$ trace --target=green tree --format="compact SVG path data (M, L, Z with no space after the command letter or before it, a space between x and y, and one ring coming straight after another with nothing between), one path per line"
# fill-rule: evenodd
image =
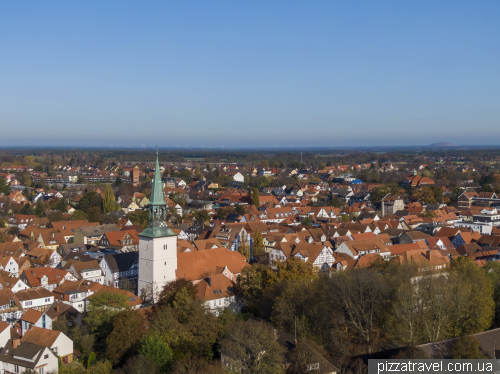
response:
M464 190L461 188L456 186L451 188L451 193L449 196L449 205L452 205L456 207L458 203L458 197L462 194Z
M104 351L106 344L106 339L111 333L113 329L113 319L123 310L129 309L127 303L126 305L127 298L125 294L104 291L95 293L88 298L90 305L88 308L88 312L84 320L86 325L95 336L96 340L96 346L102 351Z
M84 212L80 210L75 210L71 215L70 219L73 220L87 220L87 214Z
M387 315L386 311L389 289L386 281L379 273L364 269L357 269L347 272L341 272L333 276L328 280L330 294L327 296L332 300L336 300L336 311L344 319L343 323L349 332L358 338L361 346L366 348L367 353L371 353L374 345L376 344L379 337Z
M113 320L113 330L107 339L107 354L112 363L115 365L122 363L129 357L134 354L138 347L144 331L144 321L140 311L135 310L120 312Z
M161 370L158 367L154 362L141 355L137 355L129 358L123 368L114 372L117 374L162 374Z
M31 194L27 187L25 187L22 192L22 193L25 198L29 200L31 196Z
M88 221L91 222L99 222L100 220L100 212L101 214L100 207L98 206L92 206L87 212Z
M29 202L28 202L21 208L20 213L20 214L27 215L35 215L35 211L31 206Z
M430 210L425 210L421 215L422 217L429 218L435 218L437 215L434 211Z
M254 205L257 209L260 208L259 192L257 188L254 188L252 195L252 205Z
M69 329L68 322L64 315L61 316L60 316L55 320L53 320L52 325L52 330L56 331L60 331L64 333L65 335L69 335Z
M305 217L302 222L302 225L306 226L310 226L314 223L313 222L310 217Z
M276 275L274 271L264 264L256 264L245 267L237 280L236 289L238 295L242 297L246 305L246 309L255 314L256 314L264 293L270 286L276 282Z
M160 335L171 350L174 361L177 361L190 354L209 359L213 358L215 354L215 345L219 327L216 317L210 312L206 308L198 298L194 299L188 292L184 286L176 295L172 305L161 309L151 320L150 331L155 331Z
M164 286L159 295L158 300L156 304L156 308L161 308L169 306L172 306L175 299L177 295L181 290L186 291L189 296L194 300L197 298L197 289L192 282L184 278L180 278L176 280L169 282Z
M11 189L9 185L7 183L6 179L2 177L0 177L0 193L4 193L2 194L7 195L11 192Z
M254 234L253 242L252 247L252 257L258 259L262 258L266 253L262 235L259 229L257 228Z
M95 353L93 351L89 356L87 362L87 368L89 368L97 362L97 358Z
M156 363L163 373L167 373L170 372L170 369L173 362L172 357L172 353L169 347L158 333L153 333L147 337L143 340L139 349L139 354L143 356Z
M246 214L246 213L245 209L243 205L237 204L235 208L237 214L242 215Z
M86 374L112 374L113 370L111 362L106 360L107 361L99 361L86 370Z
M139 225L143 228L147 228L149 225L149 214L147 210L135 210L137 211L127 213L126 217L135 225Z
M122 185L123 181L121 177L119 176L115 179L114 186L119 187Z
M250 247L247 239L246 234L242 234L242 238L237 251L247 258L247 260L250 260Z
M372 203L376 205L380 204L382 199L388 194L396 195L400 194L401 189L399 185L398 185L394 183L392 184L387 184L383 186L373 188L371 196Z
M35 209L35 213L36 217L40 217L39 218L43 216L44 208L44 206L41 200L41 198L40 197L37 201Z
M241 366L235 371L247 374L257 374L272 373L277 374L285 372L284 363L284 349L277 341L274 336L273 329L265 323L251 320L246 322L242 321L237 321L233 326L231 330L221 341L221 352L232 360L236 365Z
M56 211L49 213L46 217L52 222L56 222L63 221L64 219L64 217L61 211Z
M211 218L207 210L196 210L193 215L197 220L202 222L204 223L209 222Z
M479 342L476 337L471 335L467 335L459 338L454 341L452 351L452 359L485 359L489 358L482 352Z
M343 206L342 202L339 200L337 196L334 197L331 193L330 196L328 200L328 204L329 206L338 208L342 208Z
M61 211L62 213L66 213L67 211L67 209L68 203L66 199L62 198L63 199L59 199L54 207L54 209Z
M102 199L100 195L96 192L92 191L84 194L80 200L76 208L79 210L81 210L86 213L93 207L99 207L99 210L102 205Z
M318 273L315 269L312 264L304 261L296 257L291 257L284 261L277 261L274 263L275 271L276 275L275 282L298 280L302 279L311 280L317 277Z
M455 337L484 331L490 327L493 321L495 308L493 283L491 279L486 273L483 268L477 266L472 259L465 257L460 257L451 263L451 269L449 278L450 286L450 291L453 296L454 304L453 312L451 318L451 335Z
M219 208L217 211L217 217L219 220L223 220L228 214L227 210L223 208Z
M107 184L105 190L105 196L102 203L103 211L104 214L107 214L115 210L115 198L111 185Z
M500 327L500 263L493 261L489 261L484 267L484 269L490 278L492 282L494 291L494 298L493 296L495 307L495 313L493 323L493 327Z

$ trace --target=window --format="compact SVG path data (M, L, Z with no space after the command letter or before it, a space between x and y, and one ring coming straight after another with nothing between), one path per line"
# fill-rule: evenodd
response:
M47 355L46 353L44 356L44 359L48 359L49 357L48 353Z
M27 301L26 303L25 301L25 306L31 306L32 305L32 301Z
M165 251L167 249L167 245L166 244L163 246Z
M14 371L15 373L19 373L20 371L19 370L19 366L17 365L15 365Z

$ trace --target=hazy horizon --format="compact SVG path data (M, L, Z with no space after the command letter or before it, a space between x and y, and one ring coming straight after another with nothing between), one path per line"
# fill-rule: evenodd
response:
M266 148L423 146L441 142L449 142L463 146L500 144L493 141L500 133L500 2L491 0L478 3L450 1L409 3L393 1L344 3L328 1L308 2L289 1L240 3L228 2L141 2L119 1L74 3L51 1L35 3L7 2L0 4L0 67L4 73L0 79L0 146L16 146L132 147L149 146L201 148Z

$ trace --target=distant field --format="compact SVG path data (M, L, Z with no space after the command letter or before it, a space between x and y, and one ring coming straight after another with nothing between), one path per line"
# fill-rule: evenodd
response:
M184 158L185 161L203 161L206 159L204 158Z

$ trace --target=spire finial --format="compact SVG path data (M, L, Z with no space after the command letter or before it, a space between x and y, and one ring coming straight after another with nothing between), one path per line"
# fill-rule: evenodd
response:
M156 155L158 155L158 147L156 144Z

